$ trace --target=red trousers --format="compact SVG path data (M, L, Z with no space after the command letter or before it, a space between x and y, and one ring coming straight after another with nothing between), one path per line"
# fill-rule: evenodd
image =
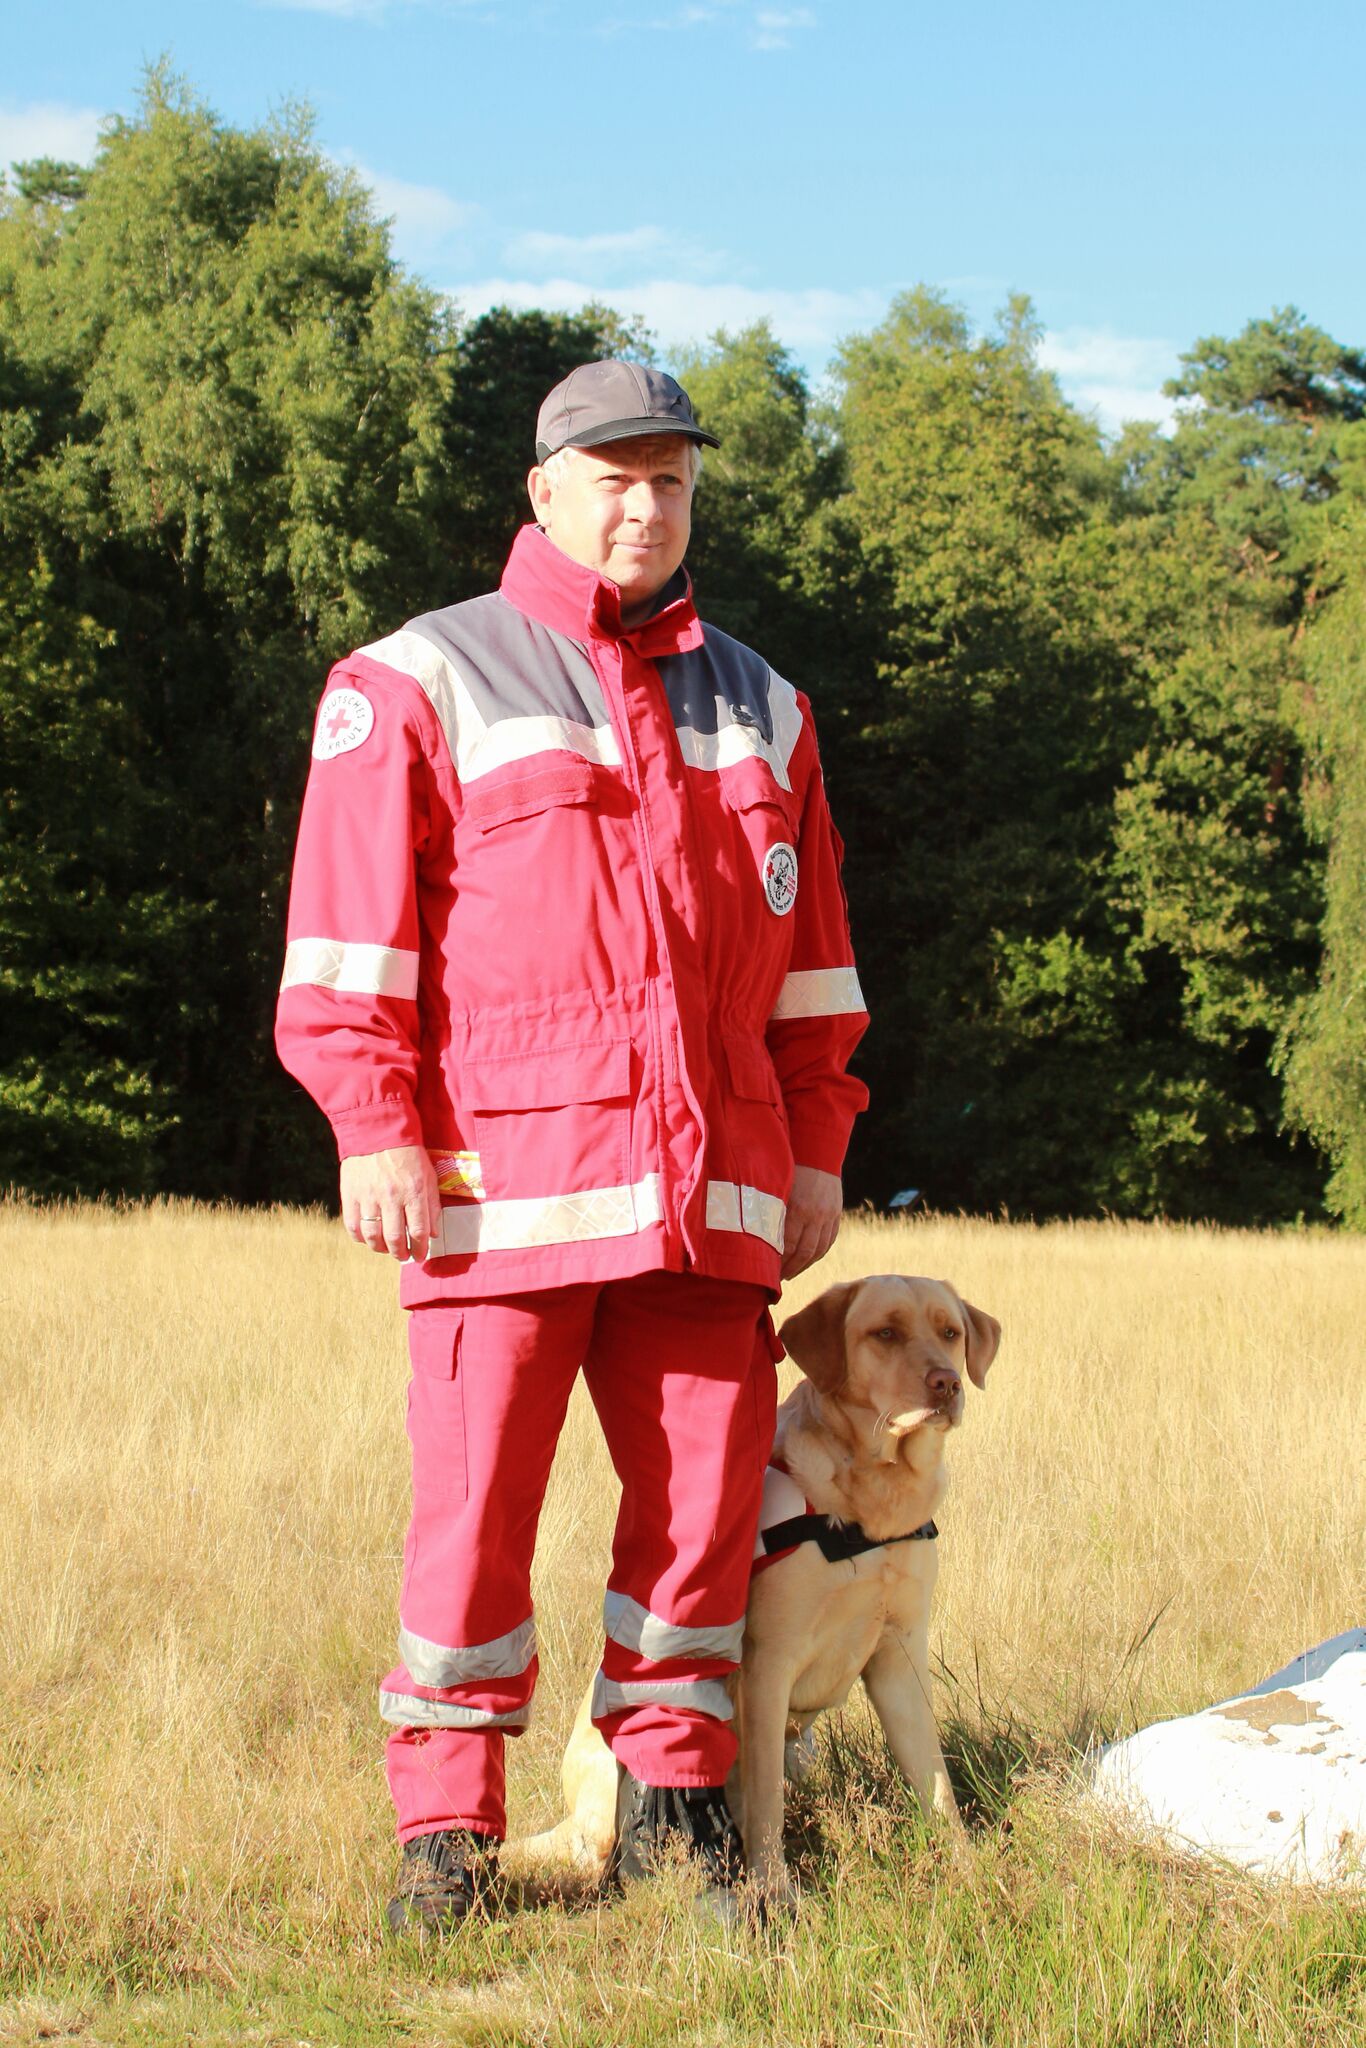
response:
M410 1318L409 1432L413 1463L413 1507L400 1600L400 1666L383 1683L380 1711L396 1726L386 1752L400 1839L456 1825L501 1838L505 1831L503 1737L526 1727L538 1668L529 1576L538 1518L573 1383L581 1365L622 1487L604 1615L605 1643L592 1714L616 1755L635 1776L659 1786L723 1783L736 1754L726 1677L738 1663L764 1466L771 1449L776 1407L775 1340L762 1286L654 1271L637 1277L415 1309Z

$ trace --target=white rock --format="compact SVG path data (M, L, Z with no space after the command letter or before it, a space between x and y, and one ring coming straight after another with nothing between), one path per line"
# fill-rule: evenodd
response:
M1366 1629L1353 1629L1303 1654L1245 1694L1184 1718L1156 1724L1102 1750L1090 1765L1090 1784L1100 1799L1175 1847L1223 1858L1260 1876L1327 1885L1366 1884Z

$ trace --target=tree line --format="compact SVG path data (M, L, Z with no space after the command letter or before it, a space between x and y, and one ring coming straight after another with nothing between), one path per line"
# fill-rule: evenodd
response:
M820 395L763 324L671 360L723 448L707 457L690 556L703 614L756 646L815 702L872 1027L859 1062L873 1094L848 1166L853 1200L917 1185L936 1207L1274 1222L1331 1215L1366 1225L1366 358L1286 309L1183 356L1174 431L1138 426L1107 442L1042 369L1030 303L1014 299L986 334L936 292L919 289L842 347ZM276 1067L269 1040L290 858L314 706L329 662L415 613L492 587L520 522L536 405L573 363L608 352L653 356L650 334L598 306L574 316L496 310L472 321L401 270L363 185L323 157L299 113L243 133L156 71L135 118L110 123L91 171L45 160L16 167L0 204L0 1177L40 1193L173 1192L240 1200L328 1198L334 1170L324 1123Z

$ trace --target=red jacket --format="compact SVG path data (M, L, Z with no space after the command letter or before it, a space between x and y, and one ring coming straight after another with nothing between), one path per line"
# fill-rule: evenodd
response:
M808 703L750 650L698 620L683 571L647 623L622 630L617 589L528 526L516 539L499 592L428 615L336 665L320 708L296 854L276 1037L282 1059L330 1118L342 1157L415 1143L432 1151L442 1193L442 1238L424 1265L403 1268L404 1303L524 1290L666 1267L776 1285L792 1160L837 1173L866 1090L844 1068L867 1022L851 958L835 833L827 811Z

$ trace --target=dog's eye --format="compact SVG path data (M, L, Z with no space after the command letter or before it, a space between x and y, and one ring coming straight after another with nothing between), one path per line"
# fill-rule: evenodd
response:
M901 1333L897 1327L888 1325L879 1328L871 1333L875 1339L887 1342L894 1342L900 1339Z
M944 1340L951 1343L957 1341L962 1334L955 1326L947 1325L944 1328L942 1333Z

